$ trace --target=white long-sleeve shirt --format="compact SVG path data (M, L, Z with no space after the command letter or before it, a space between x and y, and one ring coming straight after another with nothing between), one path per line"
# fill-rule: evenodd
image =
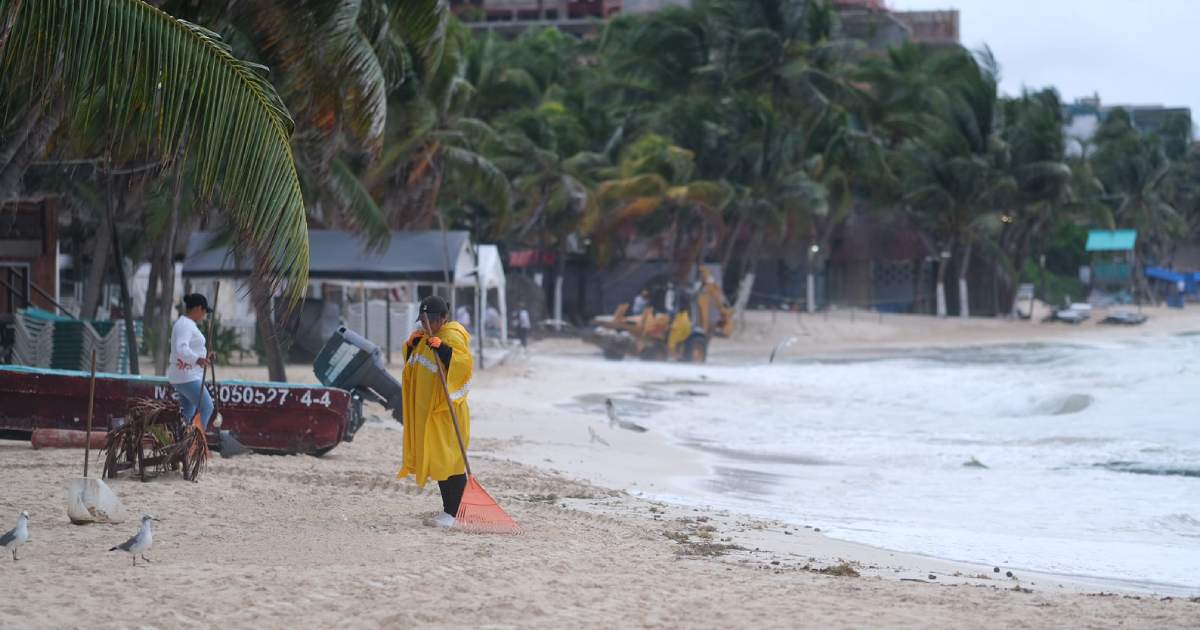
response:
M202 380L205 371L196 361L207 356L206 339L194 321L186 316L181 316L173 325L171 340L171 350L167 373L167 377L170 383L175 384L185 383Z

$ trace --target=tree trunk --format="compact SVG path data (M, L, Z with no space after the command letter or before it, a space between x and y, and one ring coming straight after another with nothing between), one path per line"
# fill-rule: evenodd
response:
M948 265L948 258L939 258L936 283L936 302L937 316L943 318L947 316L947 307L945 289L945 272Z
M761 254L761 247L764 236L763 228L759 227L751 238L748 250L748 257L743 261L741 279L738 289L739 302L735 306L734 319L744 328L745 323L744 312L752 293L758 259Z
M117 223L117 218L123 216L126 204L128 181L125 177L116 177L115 183L113 175L106 175L106 217L111 227L110 234L112 241L113 259L119 283L127 350L129 373L135 375L140 374L139 357L139 349L134 328L134 316L128 288L128 283Z
M264 354L263 358L268 368L269 379L274 382L287 382L286 367L279 339L277 327L272 316L272 304L273 298L264 279L256 272L251 274L250 279L251 297L253 301L256 315L256 327L261 346Z
M721 259L721 266L722 274L727 269L732 258L735 245L745 223L745 217L743 213L739 213L739 216L731 233L728 241L725 246L725 250Z
M82 302L80 306L80 318L84 320L91 320L95 319L106 281L106 274L110 249L112 242L112 226L106 213L101 213L100 224L93 238L90 264L87 268L87 273L83 290Z
M816 312L816 293L814 267L815 261L810 257L809 263L807 268L806 281L806 311L811 314Z
M555 263L554 307L555 331L561 331L563 315L562 310L563 286L563 279L565 274L566 258L566 245L558 247L557 257Z
M155 311L155 324L159 333L159 343L155 351L154 363L156 373L160 375L165 374L169 353L169 342L172 323L175 318L174 307L175 279L174 256L178 233L179 214L178 205L178 194L169 219L165 246L162 253L159 282L160 290Z
M32 103L31 107L40 108L49 107L36 114L31 112L31 124L28 129L23 129L25 136L19 133L3 147L3 151L10 156L8 160L0 160L0 200L17 196L20 192L23 177L30 164L36 159L44 155L47 142L64 118L66 109L66 96L58 95L48 103Z
M36 126L44 117L44 112L37 104L30 102L22 113L22 121L18 124L14 124L15 130L11 135L6 135L0 138L4 142L0 143L0 173L6 173L15 156L25 147ZM0 189L1 192L7 189Z
M146 292L144 298L142 318L145 330L155 330L158 317L157 311L162 259L161 251L163 244L161 239L151 248L150 261L151 266L149 271Z
M969 308L969 301L967 277L967 272L971 261L972 249L972 242L968 241L965 245L958 272L959 300L960 317L965 318L970 317Z

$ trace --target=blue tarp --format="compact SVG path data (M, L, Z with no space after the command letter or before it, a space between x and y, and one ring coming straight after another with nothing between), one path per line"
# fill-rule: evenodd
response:
M1148 278L1166 281L1174 283L1185 281L1189 275L1193 276L1196 274L1186 274L1166 269L1155 267L1150 267L1145 270L1145 274Z

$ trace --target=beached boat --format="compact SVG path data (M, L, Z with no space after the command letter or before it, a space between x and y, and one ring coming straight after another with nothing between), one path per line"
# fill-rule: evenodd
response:
M259 452L324 454L343 441L349 441L361 423L361 400L354 400L347 390L321 386L266 382L228 381L220 383L215 396L223 421L222 430L227 430L245 446ZM0 438L29 440L34 429L84 429L88 410L89 376L86 372L0 365ZM124 422L130 400L137 398L176 399L176 394L165 378L102 373L97 376L93 430L106 431L109 427Z

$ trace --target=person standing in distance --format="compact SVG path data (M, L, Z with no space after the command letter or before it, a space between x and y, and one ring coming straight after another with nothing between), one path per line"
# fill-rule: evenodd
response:
M206 350L206 339L198 325L212 311L204 294L194 293L183 296L184 312L173 325L170 343L170 354L167 373L168 380L179 395L184 427L188 426L199 409L201 425L206 432L214 410L210 394L203 386L204 369L214 356Z
M469 448L470 416L467 399L473 370L473 360L470 350L470 335L461 324L448 318L448 306L442 297L431 296L422 300L419 309L421 327L412 333L404 347L405 363L402 376L402 404L404 417L402 466L397 475L398 479L412 475L418 486L423 487L430 478L438 482L443 509L433 520L433 526L453 527L466 484L465 464L452 421L449 405L453 405L464 449ZM448 385L444 391L439 371L439 365Z
M523 348L527 348L528 336L531 329L531 320L529 312L525 305L521 304L518 309L517 316L517 330L519 339Z

